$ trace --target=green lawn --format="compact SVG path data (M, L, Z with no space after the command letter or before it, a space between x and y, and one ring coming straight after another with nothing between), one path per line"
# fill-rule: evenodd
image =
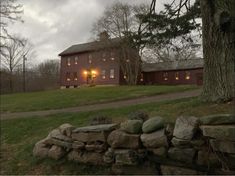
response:
M79 113L67 113L39 118L15 119L1 121L1 156L0 160L1 166L1 174L5 175L8 174L42 174L40 175L50 174L110 174L109 168L105 167L101 167L87 166L80 164L68 162L63 159L58 161L47 159L38 159L32 156L32 152L34 144L41 139L47 136L48 132L57 127L63 123L70 123L76 126L80 126L87 125L89 122L91 117L100 114L106 115L111 118L115 122L120 122L127 118L127 115L131 112L138 110L142 110L148 112L151 117L157 115L159 115L165 118L166 122L174 122L177 117L181 115L190 116L200 116L219 113L234 113L234 109L232 104L209 104L201 102L198 98L189 98L185 99L140 105L133 106L117 109L110 109L99 111L95 111Z
M185 85L181 85L179 86L120 86L98 87L84 87L77 89L70 89L58 90L46 91L30 93L21 93L15 94L1 95L1 112L10 112L31 111L38 110L57 109L82 105L98 103L119 100L139 97L144 96L156 95L159 94L176 92L190 90L198 88L197 86Z

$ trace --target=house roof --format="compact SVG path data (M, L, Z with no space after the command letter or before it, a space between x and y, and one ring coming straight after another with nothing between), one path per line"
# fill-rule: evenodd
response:
M109 39L105 40L97 41L86 43L73 45L68 48L59 54L59 56L63 56L73 54L85 52L99 50L106 48L116 47L120 44L120 40L119 38L115 38L113 39Z
M168 62L150 63L143 63L142 66L142 71L145 72L162 71L176 70L187 69L203 68L203 59L201 58L197 58L199 59L182 60Z

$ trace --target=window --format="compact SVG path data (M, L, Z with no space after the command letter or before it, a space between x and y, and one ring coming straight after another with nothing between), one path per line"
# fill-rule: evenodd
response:
M130 62L129 58L128 60L127 58L126 62Z
M78 78L77 71L76 73L75 71L73 77L75 82L76 80L77 82Z
M90 53L88 56L88 61L90 65L92 62L92 55Z
M70 73L68 71L66 74L66 80L68 81L72 80L70 78Z
M106 60L106 58L101 59L105 62Z
M110 58L112 61L115 60L114 55L115 57L114 52L111 52L110 54L111 58Z
M78 64L78 56L76 56L75 59L75 64Z
M185 79L188 80L190 79L190 73L191 72L187 71L185 73Z
M144 78L142 77L144 77L142 72L141 75L140 81L143 82Z
M69 56L67 59L67 66L70 66L71 64L71 60Z
M175 75L175 79L178 80L179 80L179 72L176 72Z
M163 73L163 78L164 80L168 80L168 73L166 72Z
M112 80L115 76L114 75L114 69L110 69L110 77Z
M103 70L102 69L101 74L102 79L105 79L106 77L106 72L107 71Z

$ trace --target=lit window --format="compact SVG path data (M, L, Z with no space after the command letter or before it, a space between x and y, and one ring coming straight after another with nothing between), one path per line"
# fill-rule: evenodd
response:
M126 62L130 62L129 58L128 60L127 58Z
M111 59L112 61L116 59L112 57Z
M88 56L88 61L91 65L92 61L92 55L90 53Z
M66 80L68 81L72 80L70 78L70 73L68 71L66 74Z
M163 78L164 80L168 80L168 73L166 72L164 73L163 74Z
M102 69L101 74L102 79L105 79L106 77L106 72L107 71L103 70Z
M187 71L185 73L185 79L188 80L190 79L190 73L191 72Z
M175 74L175 79L178 80L179 80L179 73L177 71Z
M142 83L144 79L143 78L143 73L141 73L141 76L140 80Z
M128 76L124 75L124 79L127 79L127 77Z
M105 62L106 60L106 58L101 59Z
M75 64L78 64L78 56L76 56L75 59Z
M77 81L78 79L78 77L77 72L74 72L74 81Z
M114 79L112 78L116 77L114 75L114 69L110 69L110 78Z
M67 65L70 66L71 64L71 60L68 56L67 61Z

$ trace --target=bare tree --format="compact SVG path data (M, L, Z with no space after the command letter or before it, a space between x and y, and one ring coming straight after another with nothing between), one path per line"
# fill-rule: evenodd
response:
M11 22L19 21L23 22L20 15L21 15L23 11L22 9L22 5L16 3L17 0L1 0L0 3L0 41L0 55L5 54L2 52L4 47L5 47L7 42L10 40L18 40L9 34L7 29L10 21Z
M140 55L142 54L143 46L142 42L140 42L142 33L145 28L145 26L137 16L141 11L147 13L148 7L147 5L133 6L119 2L112 5L111 7L107 8L103 15L94 25L92 30L96 35L104 31L106 31L111 37L120 39L120 62L121 70L125 76L127 84L136 84L140 73L141 63L141 59Z
M10 88L12 92L13 90L13 78L12 78L14 70L17 68L21 67L23 63L23 57L29 55L32 50L32 45L25 39L21 39L18 37L13 37L18 40L9 40L5 45L5 46L2 51L4 53L1 58L1 66L8 70L10 74Z
M195 59L201 57L196 55L201 55L200 52L201 45L196 43L190 43L182 38L178 38L180 39L175 39L175 41L170 44L166 44L162 46L154 45L147 45L144 51L143 57L143 61L152 63L157 62L166 62L178 60L184 60Z

